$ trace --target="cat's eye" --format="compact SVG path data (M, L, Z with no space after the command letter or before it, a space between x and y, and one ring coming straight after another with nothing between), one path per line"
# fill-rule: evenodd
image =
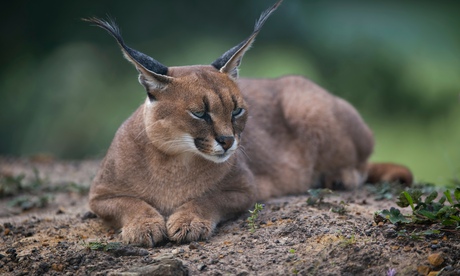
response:
M240 108L236 108L236 109L232 111L232 115L233 117L237 117L243 114L244 109Z
M200 119L204 119L207 113L204 111L191 111L191 114L196 117Z

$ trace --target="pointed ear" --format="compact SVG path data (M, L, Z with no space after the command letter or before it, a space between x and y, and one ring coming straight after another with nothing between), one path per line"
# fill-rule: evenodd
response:
M134 65L139 73L139 81L145 88L149 94L149 97L153 97L152 93L157 90L164 89L174 78L167 76L168 68L154 59L136 50L129 47L125 44L118 27L110 18L108 21L96 18L87 18L82 20L93 23L97 26L107 31L110 35L114 37L122 50L124 57Z
M283 0L278 0L273 6L262 13L260 17L256 22L253 33L246 39L226 52L220 57L211 64L221 72L228 74L231 78L236 79L238 78L238 68L245 53L251 46L260 30L270 15L276 10Z

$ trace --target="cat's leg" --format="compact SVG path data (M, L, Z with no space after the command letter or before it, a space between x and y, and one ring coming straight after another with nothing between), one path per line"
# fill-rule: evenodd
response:
M98 196L90 198L90 207L97 215L117 228L121 228L121 237L123 242L128 243L145 246L152 247L157 243L163 240L166 234L166 226L164 217L153 207L140 199L132 197L126 197L120 196L118 197Z
M357 168L343 168L333 173L331 172L322 174L321 180L320 180L322 188L327 188L335 190L352 190L360 187L366 180L367 174L362 168L361 166Z
M180 206L168 219L166 224L168 235L170 240L178 242L187 242L205 239L209 238L218 223L231 218L238 214L248 210L255 202L256 194L255 186L253 177L249 170L242 170L237 168L225 178L223 182L218 184L215 189L198 198L193 199Z

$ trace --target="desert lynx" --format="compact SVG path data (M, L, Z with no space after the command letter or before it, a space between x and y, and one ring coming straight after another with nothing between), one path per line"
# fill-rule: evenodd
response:
M355 109L347 102L334 96L305 78L294 76L287 76L275 79L238 79L238 68L244 54L250 47L265 21L281 2L279 1L261 15L252 34L245 40L225 53L210 65L167 67L150 57L126 46L115 23L93 18L87 20L109 32L117 41L126 59L134 65L139 73L139 81L147 92L147 99L122 125L117 132L91 188L90 195L90 207L99 216L121 230L121 236L124 242L151 246L165 239L182 242L209 238L218 223L250 208L253 204L275 196L304 193L311 187L354 188L367 180L400 180L409 183L413 180L410 171L404 167L391 164L369 164L368 160L374 145L372 133Z

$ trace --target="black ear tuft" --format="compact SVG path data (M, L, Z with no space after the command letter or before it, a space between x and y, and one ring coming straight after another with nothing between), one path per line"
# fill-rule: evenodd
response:
M168 83L174 78L167 76L168 68L154 59L136 50L129 47L125 44L118 27L110 17L107 21L96 18L83 19L83 20L92 23L108 32L112 36L113 36L119 45L126 59L135 65L136 68L140 74L139 81L146 89L148 93L157 90L165 88Z
M262 13L258 20L257 20L252 33L248 38L232 48L226 52L220 57L211 64L214 67L224 73L230 74L229 75L234 78L237 78L238 74L238 67L240 64L245 52L250 48L260 30L270 15L276 10L283 0L278 0L273 6Z
M129 47L125 44L123 39L119 28L112 18L108 18L108 21L101 19L92 17L83 19L85 21L92 23L97 26L107 31L111 36L115 38L117 42L124 51L127 54L146 69L155 73L162 75L166 75L168 71L168 68L153 58L138 51Z

